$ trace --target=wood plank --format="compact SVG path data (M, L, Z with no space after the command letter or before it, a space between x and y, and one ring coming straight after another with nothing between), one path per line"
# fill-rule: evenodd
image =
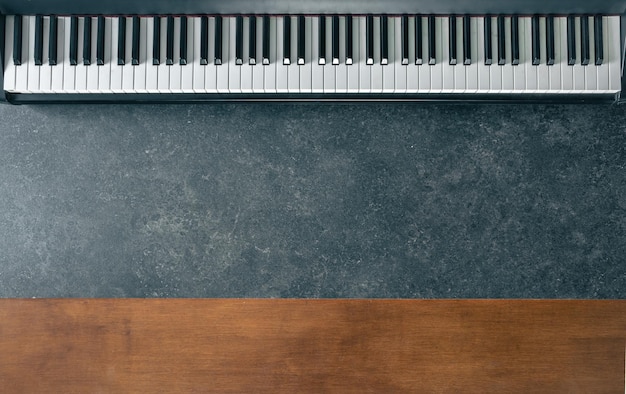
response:
M1 299L0 304L0 384L3 392L224 392L228 393L255 392L386 392L530 392L537 393L578 392L611 393L624 392L624 359L626 340L626 301L572 300L334 300L200 299Z

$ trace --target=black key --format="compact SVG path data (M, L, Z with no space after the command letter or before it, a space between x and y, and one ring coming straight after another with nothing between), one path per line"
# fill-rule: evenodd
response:
M448 45L449 53L449 65L457 65L457 55L456 24L456 16L452 14L449 18L449 41Z
M187 63L187 16L180 16L180 42L179 53L180 57L179 64L182 65L186 65Z
M512 65L514 66L519 65L520 58L519 35L519 21L517 16L511 16L511 41Z
M118 65L125 65L126 43L126 17L122 16L118 18L118 55L117 53L118 61ZM160 24L160 20L155 20L155 31ZM153 55L157 58L157 62L152 64L159 64L158 57L159 59L159 55ZM155 40L157 38L155 32Z
M250 16L249 19L249 65L256 65L256 16Z
M468 16L464 16L463 21L463 54L464 58L463 65L471 65L471 18Z
M332 65L339 65L339 16L336 15L332 17Z
M215 65L222 65L222 31L223 30L222 25L222 17L218 15L215 18L215 57L214 61Z
M77 65L77 57L78 35L78 17L72 15L71 20L70 27L70 54L69 56L70 60L70 65Z
M235 62L236 65L243 65L243 16L236 16L236 35Z
M423 55L422 32L422 17L418 15L415 18L415 34L416 32L415 51L416 56L415 65L419 65L423 64Z
M54 16L50 16L49 37L49 64L52 66L57 65L57 51L58 29L58 21L57 17L53 15Z
M594 16L594 41L595 41L594 45L595 51L595 65L602 65L603 61L603 33L602 16Z
M140 39L140 20L138 16L133 16L132 21L133 25L132 26L132 37L131 60L131 65L139 65L140 59L139 61Z
M91 65L91 48L92 18L90 17L84 17L83 51L83 64L87 66Z
M532 65L536 66L540 64L540 45L539 22L539 16L533 16L531 20L531 27L532 33L531 31L532 49Z
M14 18L14 32L13 55L13 59L14 65L21 65L22 61L22 16L17 14Z
M262 39L263 43L262 54L262 65L270 65L270 19L267 15L263 17L263 35Z
M208 16L201 16L200 36L201 34L200 41L200 65L207 65L208 63Z
M97 29L97 40L96 57L96 61L97 65L104 65L104 48L105 42L104 38L105 34L105 20L103 16L98 16L97 21L98 22Z
M366 65L373 65L374 63L374 20L372 15L368 15L366 19Z
M43 18L40 14L35 17L35 21L34 54L34 59L35 65L42 65L43 49Z
M283 64L288 66L291 62L291 17L287 15L283 17Z
M153 65L160 65L160 44L161 36L160 32L161 18L156 15L153 19L153 25L154 23L153 30ZM121 29L121 22L120 27Z
M166 65L173 65L174 61L174 20L173 16L167 16L166 33Z
M492 22L490 16L486 16L484 19L484 45L485 57L484 64L488 66L492 64L493 60L492 42L491 35L491 30Z
M504 16L497 16L497 25L498 47L498 65L506 65L506 52L505 29L505 25Z
M436 65L436 51L435 20L435 16L429 16L428 23L428 41L429 49L428 47L429 55L429 60L428 65Z
M403 15L401 19L402 49L402 56L401 65L408 65L409 61L409 46L408 39L409 35L408 22L408 15Z
M589 64L590 58L589 35L589 25L588 16L583 15L580 17L581 47L581 65L585 66Z
M380 25L381 55L381 65L387 65L389 62L388 49L389 45L388 24L388 16L381 16L380 19L381 27Z
M345 20L346 26L346 65L353 65L353 28L352 15L347 15Z
M555 42L554 21L554 17L549 15L546 19L546 40L547 62L548 67L555 64Z
M297 65L305 65L305 18L302 14L298 18L298 22L297 53Z
M575 17L571 16L567 16L567 41L568 61L568 65L575 65L576 60L576 56L575 29Z
M318 44L319 59L318 63L323 66L326 62L326 24L325 22L327 18L323 15L319 17L319 26L318 31L319 33Z

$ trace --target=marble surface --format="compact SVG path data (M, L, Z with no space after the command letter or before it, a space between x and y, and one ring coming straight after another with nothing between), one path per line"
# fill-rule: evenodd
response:
M241 103L177 105L76 105L0 106L0 297L231 297L586 298L623 298L626 294L626 107L604 105L249 104Z

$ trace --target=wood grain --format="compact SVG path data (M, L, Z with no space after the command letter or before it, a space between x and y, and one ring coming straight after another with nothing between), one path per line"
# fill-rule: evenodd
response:
M0 385L2 393L31 392L101 393L146 392L302 393L346 392L363 393L427 392L438 393L530 393L624 393L624 360L626 341L626 301L588 300L371 300L145 299L2 299L0 303Z

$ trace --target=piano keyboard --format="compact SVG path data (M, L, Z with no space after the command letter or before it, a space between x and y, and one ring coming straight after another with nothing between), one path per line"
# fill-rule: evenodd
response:
M621 90L620 16L382 16L378 15L304 16L40 16L19 16L7 15L5 28L4 91L15 94L136 93L274 94L329 93L401 95L438 93L481 94L511 93L516 94L615 94Z

